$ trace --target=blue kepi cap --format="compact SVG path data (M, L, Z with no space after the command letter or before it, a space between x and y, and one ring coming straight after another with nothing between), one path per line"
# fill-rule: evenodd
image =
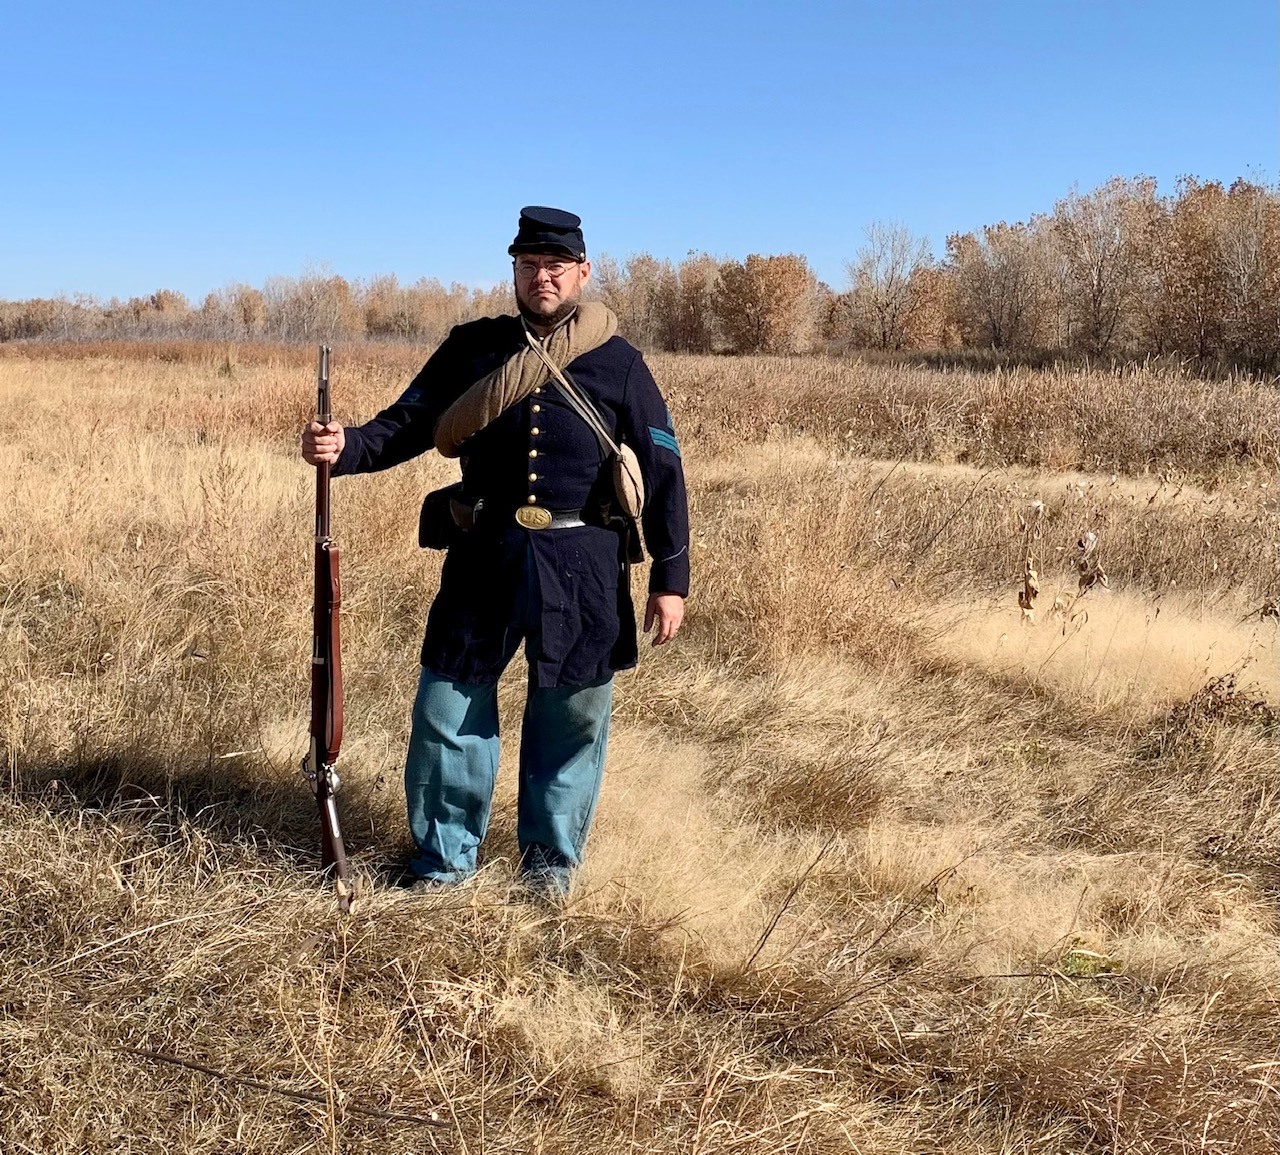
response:
M509 254L530 253L565 255L577 261L583 261L587 258L579 216L562 210L541 206L526 206L521 210L517 236L508 249Z

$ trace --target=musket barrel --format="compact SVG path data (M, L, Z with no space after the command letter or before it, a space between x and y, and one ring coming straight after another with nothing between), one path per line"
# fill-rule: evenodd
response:
M318 542L329 538L329 523L330 465L325 461L316 466L316 524L315 535ZM322 344L319 348L317 375L317 410L316 419L322 426L331 420L329 372L330 368L330 347Z
M314 556L313 646L311 672L311 750L302 764L315 789L321 824L322 866L334 872L339 907L343 912L350 910L351 892L348 866L333 795L338 783L334 768L342 742L343 710L340 629L339 625L340 593L338 549L330 537L330 466L327 462L316 465L316 511ZM320 345L317 372L317 421L326 425L331 419L329 379L330 348Z
M322 344L319 348L319 358L317 376L317 420L323 424L328 423L331 417L329 393L330 357L330 347Z

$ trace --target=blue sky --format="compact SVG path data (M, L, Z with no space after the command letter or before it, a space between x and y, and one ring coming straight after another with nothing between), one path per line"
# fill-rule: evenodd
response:
M1168 192L1178 176L1277 178L1278 18L1275 0L938 2L642 3L378 2L81 3L8 4L0 16L0 164L0 299L82 292L107 297L176 288L194 298L234 280L252 283L322 265L353 279L384 272L485 285L508 277L506 252L521 204L552 204L580 213L590 251L680 258L691 249L740 258L750 252L800 252L836 287L870 220L899 220L930 239L939 256L947 233L1048 210L1075 183L1086 189L1114 175L1153 175Z

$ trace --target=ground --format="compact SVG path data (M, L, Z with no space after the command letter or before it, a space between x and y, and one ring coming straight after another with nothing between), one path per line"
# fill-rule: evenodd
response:
M457 467L434 458L334 485L334 533L342 549L347 716L341 810L360 894L345 920L319 873L315 811L296 766L305 746L312 482L294 447L313 400L310 349L181 345L17 348L0 354L0 470L9 482L0 538L0 738L7 769L0 812L0 1147L16 1152L635 1152L1258 1153L1276 1150L1276 441L1273 385L1152 370L969 373L821 358L653 358L684 446L695 532L693 593L685 632L618 680L613 742L588 864L562 912L525 902L512 888L513 775L503 775L485 867L472 884L424 897L393 885L406 853L400 772L420 632L440 561L414 547L417 503ZM424 351L360 345L334 351L334 411L359 421L400 391ZM518 669L504 682L505 764L510 769L523 682ZM1039 593L1024 614L1028 560Z

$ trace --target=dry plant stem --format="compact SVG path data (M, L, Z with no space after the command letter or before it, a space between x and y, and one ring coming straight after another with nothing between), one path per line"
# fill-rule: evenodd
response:
M797 896L811 874L834 845L835 837L831 836L799 877L794 881L758 939L750 955L741 966L741 974L745 976L750 973L757 959L793 901Z
M222 913L211 911L194 913L167 920L157 924L137 929L119 937L59 961L46 972L46 977L71 968L74 964L143 936L153 934L168 928L195 921L200 921L218 916Z
M963 499L917 552L920 557L926 555L939 538L955 521L972 500L982 483L997 470L991 469L982 474L973 484L969 491Z
M303 1091L277 1086L259 1079L235 1074L161 1052L145 1049L117 1047L116 1052L181 1068L214 1078L294 1100L322 1105L331 1114L335 1109L335 1100L331 1089L324 1093ZM350 1113L395 1122L404 1122L436 1128L452 1126L447 1121L425 1116L385 1111L351 1102L344 1098L337 1110L341 1113Z

